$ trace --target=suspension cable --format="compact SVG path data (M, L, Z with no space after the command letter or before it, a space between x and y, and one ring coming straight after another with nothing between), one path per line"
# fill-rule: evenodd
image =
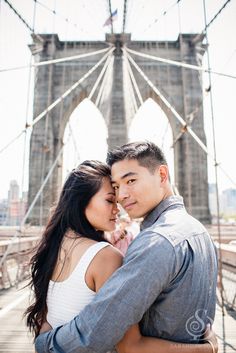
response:
M80 31L90 33L90 32L80 25L79 28L78 28L79 20L78 23L73 23L66 17L57 11L52 9L38 0L32 0L34 1L38 3L38 4L49 12L50 12L64 21L68 24L77 29L81 29L80 30Z
M69 20L69 19L65 17L59 13L54 8L54 10L50 8L49 7L38 0L33 0L37 3L42 7L48 11L52 13L52 14L57 16L64 20L67 23L69 23L76 27L77 27L77 24L75 23L72 24Z
M167 116L167 120L166 127L163 132L162 138L161 149L163 150L164 148L165 138L169 129L170 125L170 122ZM170 65L167 65L166 68L167 84L167 86L169 89L171 85L170 80ZM175 175L173 175L172 183L175 194L179 194L178 191L177 187L175 184ZM167 54L167 57L169 57L169 44L167 40L165 40L165 50ZM157 71L160 77L160 71L161 71L159 67L160 65L157 66ZM157 41L157 47L158 51L160 50L159 41ZM165 29L166 27L166 22L164 25ZM171 151L171 146L169 146L169 147ZM166 21L166 16L165 19Z
M97 79L88 97L88 99L90 99L91 100L101 80L105 72L110 64L112 56L112 52L116 49L114 47L113 50L112 50L107 58L107 59Z
M74 90L86 79L94 72L97 68L107 57L110 53L110 52L114 50L115 49L111 48L108 53L107 53L101 58L99 62L92 67L85 75L74 84L65 92L48 107L34 119L32 123L27 125L24 130L23 130L9 143L0 150L0 153L7 149L12 143L24 133L27 129L32 128L50 111L59 103L61 102Z
M192 136L203 150L208 154L208 151L206 146L192 130L192 129L187 126L185 121L184 120L177 112L173 107L161 93L156 87L144 73L140 68L135 62L129 54L127 52L127 56L130 61L132 64L144 79L147 83L153 90L161 99L168 108L171 111L181 124Z
M29 125L27 124L25 129L23 130L16 136L11 140L0 150L0 155L3 152L9 147L22 136L25 132Z
M197 115L196 115L201 108L202 108L203 104L204 101L208 94L209 94L210 90L208 89L207 89L203 98L197 105L193 111L191 113L187 114L187 118L186 123L191 126L191 124ZM182 128L179 133L173 142L172 148L173 147L181 137L185 132L184 128L183 130Z
M11 8L21 21L31 32L32 33L34 33L34 28L31 27L20 14L8 0L4 0L7 5Z
M11 241L8 245L6 250L3 256L0 261L0 267L1 267L13 245L15 239L20 237L19 236L19 235L22 231L23 226L24 226L26 221L33 209L39 197L55 168L60 157L61 157L63 150L65 146L68 143L69 137L67 141L65 144L64 143L58 154L48 173L33 200L20 224L19 229L14 235L11 239Z
M104 91L105 86L107 86L107 83L109 75L109 70L106 70L105 74L103 78L103 80L100 87L95 103L96 107L97 105L97 108L100 103L100 101L102 97L102 95ZM111 62L110 66L113 67L114 61L114 56L112 56L111 61Z
M105 60L110 53L110 52L114 50L115 49L111 48L108 53L103 56L99 61L97 64L96 64L80 79L65 92L55 101L41 113L34 119L31 125L32 128L38 121L39 121L50 111L59 103L64 99L74 90L97 69L100 64Z
M46 159L46 155L49 151L48 142L48 132L49 116L49 112L48 112L45 117L44 124L44 133L42 149L41 158L41 183L42 183L44 179L45 169ZM47 106L49 106L52 102L52 88L54 65L50 65L48 68L48 74L47 72L48 77L47 88ZM41 193L40 202L39 223L41 227L43 223L43 204L44 192ZM55 0L54 1L54 12L52 15L52 31L51 33L55 33L55 18L56 4ZM52 43L52 48L56 47L55 46L55 37L53 34L51 35ZM55 50L53 49L50 54L51 58L52 60L55 54ZM63 105L63 101L62 100L61 105L62 106Z
M216 19L231 0L227 0L224 4L220 9L214 16L208 24L205 21L205 27L201 33L196 36L193 40L193 42L197 42L200 38L204 38L204 37L206 34L206 32L209 27Z
M142 32L143 33L144 33L148 30L154 25L162 18L164 17L162 16L166 16L169 11L178 4L181 0L178 0L176 1L170 5L167 9L163 11L161 15L158 17L145 28Z
M76 60L87 57L100 54L106 52L111 48L109 47L104 49L103 49L88 53L78 55L67 57L56 59L43 61L29 65L20 66L16 67L6 68L0 69L0 73L3 72L17 70L26 69L36 67L44 66L46 65L59 63L69 61Z
M134 91L134 87L133 87L130 75L128 69L128 61L127 56L126 58L124 54L124 74L127 76L124 76L124 82L126 83L127 87L129 93L127 95L125 91L124 94L124 96L128 98L126 99L130 98L134 109L135 114L136 113L138 109L138 107ZM126 90L126 85L124 89Z
M132 64L144 79L147 83L160 98L167 107L173 114L181 124L183 127L184 132L188 132L194 139L206 154L213 160L215 164L220 167L218 162L216 162L214 157L210 154L206 146L194 132L186 123L183 118L182 118L168 101L161 93L157 88L144 73L141 69L135 62L129 54L127 53L128 58ZM235 186L236 184L230 176L229 179ZM228 175L221 166L221 169L228 178Z
M212 19L208 24L207 23L203 31L204 32L206 32L209 26L212 24L222 11L227 5L231 0L227 0L224 4Z
M236 79L236 76L218 72L216 71L199 66L176 61L162 58L147 54L135 51L128 48L127 49L128 52L138 56L142 57L156 61L163 62L172 65L186 68L204 72L210 72L213 74L230 78Z
M192 187L191 189L192 184L191 169L190 162L191 162L189 150L189 137L188 133L185 137L186 149L186 155L187 175L187 180L188 198L186 201L188 200L188 208L191 215L192 212ZM181 66L180 71L181 69L182 83L183 107L183 111L185 120L185 124L187 123L186 119L187 113L186 92L186 85L185 68ZM183 38L181 24L181 20L180 7L178 2L178 16L179 32L180 52L180 58L182 63L183 61L183 56L184 58L183 49Z
M70 134L71 132L72 140L74 145L75 153L76 151L77 160L81 159L80 158L79 147L78 149L77 141L74 134L70 120L68 123Z
M80 159L79 150L77 143L77 141L74 135L74 134L70 120L68 122L69 131L71 135L74 148L76 156L76 164L79 159ZM67 57L68 43L67 39L68 37L68 23L67 21L66 33L65 38L66 38L65 43L65 47L64 45L63 50ZM63 92L65 89L65 81L66 71L66 67L67 66L63 65L62 80L62 84ZM59 117L60 121L62 120L62 116L64 112L64 102L63 100L60 106L60 112ZM74 66L73 64L71 76L72 78L74 75Z
M125 49L124 51L122 48L122 50L124 54L125 60L126 58L127 67L130 77L134 87L136 93L139 100L140 105L144 104L142 103L144 102L138 86L135 78L131 67L127 57L127 53Z
M216 147L215 124L214 112L213 105L213 99L212 90L210 90L210 107L211 111L212 131L213 143L214 159L215 163L214 166L215 174L216 192L217 214L217 221L218 237L219 263L219 272L218 270L219 276L220 285L221 307L222 319L223 337L223 341L225 345L225 312L224 305L225 307L224 293L222 267L222 258L221 237L220 214L219 196L218 177L218 168ZM210 69L210 57L208 47L209 49L208 32L207 27L206 22L207 24L206 7L205 0L203 0L204 17L205 27L206 33L205 31L206 44L207 60L209 72L208 74L209 84L211 88L212 86L211 76Z
M125 33L126 22L127 8L127 0L124 0L124 4L123 19L123 27L122 32Z
M25 180L25 175L26 155L26 149L27 135L27 131L25 131L24 134L23 154L22 169L21 190L21 216L24 217L24 205L23 192ZM26 107L25 122L25 126L29 125L28 124L29 113L30 97L30 92L31 82L32 70L29 66L28 78L27 89ZM20 273L20 257L19 259L20 253L20 241L18 245L17 267L16 281L16 285L18 285L20 278L19 279ZM34 3L33 14L33 32L35 27L36 13L36 2ZM33 58L33 56L31 52L30 61L30 65L31 65Z

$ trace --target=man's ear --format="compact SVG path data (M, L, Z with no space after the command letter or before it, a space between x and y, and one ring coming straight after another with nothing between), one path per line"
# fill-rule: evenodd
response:
M162 183L166 183L164 182L168 181L169 176L169 172L168 167L167 165L160 165L159 168L159 173L161 180Z

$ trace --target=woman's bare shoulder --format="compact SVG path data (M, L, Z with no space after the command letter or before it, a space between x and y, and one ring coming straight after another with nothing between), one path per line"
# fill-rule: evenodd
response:
M99 252L98 260L101 261L107 261L111 262L118 263L122 264L123 260L123 254L116 248L113 245L109 244L105 247Z
M122 266L123 260L123 256L120 251L113 247L112 245L108 244L109 245L105 247L99 251L93 260L90 267L91 274L93 278L95 284L96 292L106 281L118 268Z

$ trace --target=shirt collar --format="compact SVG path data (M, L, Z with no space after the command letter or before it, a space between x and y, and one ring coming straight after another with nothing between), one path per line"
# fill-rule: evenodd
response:
M159 203L145 218L141 224L140 229L141 230L143 230L149 227L154 224L154 223L160 216L165 210L171 206L175 205L179 205L184 206L183 202L183 198L180 196L173 195L168 197Z

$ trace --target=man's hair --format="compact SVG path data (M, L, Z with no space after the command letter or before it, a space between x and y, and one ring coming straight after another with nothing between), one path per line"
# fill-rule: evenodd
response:
M140 142L134 142L126 144L120 147L118 147L109 152L107 156L107 162L110 167L115 163L120 161L127 160L137 160L140 165L147 168L151 172L153 173L157 166L162 165L162 164L167 165L167 162L163 153L161 149L157 145L152 142L148 141L142 141Z

